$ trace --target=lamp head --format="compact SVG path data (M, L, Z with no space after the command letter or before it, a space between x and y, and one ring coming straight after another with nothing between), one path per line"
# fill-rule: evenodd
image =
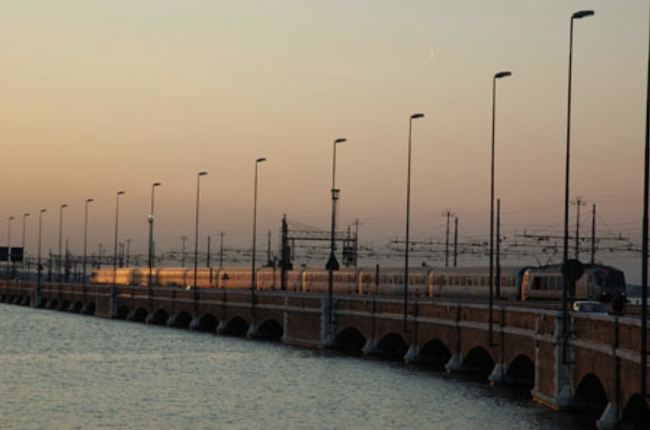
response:
M200 172L199 171L198 176L206 176L207 174L207 172L203 171L204 172Z
M342 143L346 142L347 141L346 138L339 138L334 141L335 144Z
M41 209L39 213L42 214L46 212L46 209Z
M124 195L125 193L125 191L118 191L117 194L117 196Z
M266 160L266 158L259 158L256 160L256 164L257 163L265 162Z
M69 206L66 204L62 204L60 207L61 209L66 208Z
M576 12L572 15L572 19L578 19L595 15L595 12L592 10L584 10Z
M503 72L496 73L494 76L495 79L498 79L506 77L512 76L512 73L509 71L501 71Z
M161 186L162 184L158 182L154 183L153 183L152 187L155 187L153 188Z
M91 198L87 198L89 199L86 199L86 202L87 204L92 202L95 200Z
M422 113L418 113L411 115L410 119L416 119L423 118L424 116L424 114Z

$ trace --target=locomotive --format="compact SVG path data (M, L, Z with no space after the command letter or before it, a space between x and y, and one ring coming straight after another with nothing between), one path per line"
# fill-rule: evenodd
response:
M91 276L91 283L142 286L148 286L150 277L152 286L190 288L235 289L250 289L252 285L251 268L197 268L195 284L194 269L176 268L158 268L151 271L147 268L94 269ZM442 268L409 268L409 295L415 297L469 297L484 298L489 296L489 269L484 267ZM494 297L503 300L558 300L562 298L564 287L560 264L541 267L505 267L500 269L500 280L495 275ZM333 292L337 294L377 295L382 296L401 296L404 292L404 268L377 268L346 268L333 272ZM626 299L626 286L624 273L614 267L597 264L587 264L581 278L577 280L571 296L578 300L595 300L607 303L615 299ZM329 273L326 269L309 268L286 271L285 291L311 293L326 293L329 289ZM282 290L282 274L280 269L266 267L256 269L256 290Z

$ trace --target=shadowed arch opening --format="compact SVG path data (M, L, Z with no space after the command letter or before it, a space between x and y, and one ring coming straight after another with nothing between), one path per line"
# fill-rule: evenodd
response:
M25 306L30 306L31 302L31 297L27 296L22 300L21 304Z
M7 296L5 295L0 295L0 302L2 303L6 302Z
M419 361L423 364L429 365L437 368L444 369L444 366L448 363L452 356L451 352L441 340L437 339L432 339L424 345L424 347L420 350Z
M467 355L464 359L462 364L463 370L473 374L488 376L492 371L494 369L495 363L488 351L481 347L474 347Z
M190 322L191 324L192 319L191 315L187 312L183 311L179 313L178 313L175 318L175 322L172 326L179 328L189 328Z
M74 313L80 313L83 307L83 305L81 301L78 301L74 303L74 304L69 310Z
M157 325L162 325L166 324L166 323L169 318L169 314L163 309L158 309L160 310L156 311L149 323Z
M129 310L126 306L120 306L118 310L116 316L115 314L115 319L122 320L126 320L128 316L130 311Z
M47 306L47 299L43 297L42 297L37 305L37 308L43 309L44 308Z
M650 423L650 408L647 403L640 394L636 394L630 398L630 399L625 407L619 429L624 430L636 430L647 429L648 423Z
M201 331L211 332L215 332L219 324L219 320L212 314L208 313L200 318L199 324L196 328L196 330Z
M48 302L47 309L57 309L57 308L59 304L58 300L55 297Z
M505 383L507 384L525 388L533 389L535 382L535 367L533 361L528 357L524 355L518 355L511 363L508 367L505 377Z
M227 335L236 336L246 336L249 328L248 324L243 318L239 317L233 317L227 325L223 333L223 334Z
M574 408L589 416L591 419L596 420L601 417L608 403L606 392L599 378L592 374L587 374L580 382L574 396Z
M96 307L95 302L91 302L83 309L83 313L87 315L95 315L96 311ZM127 314L128 316L128 312L127 310ZM127 316L123 317L126 318L126 317Z
M393 360L402 360L408 350L408 346L405 340L399 335L395 333L391 333L382 338L377 347L377 353L382 357Z
M363 349L367 342L367 339L356 328L350 327L340 332L336 337L334 343L334 347L348 352L362 354Z
M146 320L148 313L146 309L142 308L138 308L136 312L134 313L132 321L137 322L143 322Z
M66 300L63 300L59 307L57 309L59 310L68 311L68 308L69 310L71 304L69 300L65 299Z
M261 339L276 341L282 340L283 333L283 329L279 322L272 320L267 320L258 328L257 337Z

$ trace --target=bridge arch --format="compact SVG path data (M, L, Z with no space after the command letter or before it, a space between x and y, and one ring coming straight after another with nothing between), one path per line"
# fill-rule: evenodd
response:
M91 316L95 315L96 311L96 306L95 302L89 302L82 311L85 315L89 315ZM127 314L128 316L128 312L127 310Z
M470 350L468 354L464 357L462 365L464 371L481 375L489 375L494 368L495 362L490 353L484 347L475 347Z
M197 331L215 332L219 324L219 320L211 313L204 314L199 320L199 324L196 328Z
M277 321L273 319L270 319L263 322L259 327L256 336L259 338L269 340L278 341L283 337L284 331L282 325Z
M507 367L505 378L505 384L519 386L532 389L535 384L535 366L533 360L526 355L523 354L516 357Z
M83 303L80 301L76 301L68 310L71 312L76 313L80 313L83 307Z
M228 322L222 332L222 333L226 335L237 336L246 336L249 329L249 325L243 317L235 316Z
M169 315L167 311L163 309L159 309L153 314L152 318L147 321L151 324L160 325L165 325L168 319L169 319Z
M334 341L334 348L340 349L351 352L356 352L361 353L363 349L367 342L366 337L357 329L353 327L347 327L339 332Z
M134 312L132 317L132 321L137 322L145 322L146 319L148 314L147 310L143 308L139 308Z
M408 345L402 336L396 333L391 333L384 336L378 343L376 352L380 355L390 359L403 359L408 350Z
M635 394L630 399L625 406L620 425L620 429L641 429L649 423L650 423L650 407L640 394Z
M443 368L448 363L452 356L452 353L445 343L439 339L434 338L428 341L420 350L418 360L420 362L437 367Z
M184 311L180 311L174 318L172 326L174 327L181 328L189 328L189 326L192 320L192 317L188 312Z
M51 298L48 302L46 308L49 309L57 309L59 304L59 301L55 298Z
M129 308L125 306L120 306L118 309L117 313L115 314L114 318L120 320L126 320L130 312Z
M70 307L71 304L69 300L65 299L61 302L61 303L59 307L56 309L59 310L68 311Z
M574 394L574 407L595 420L599 419L602 415L608 403L608 398L604 387L600 379L592 373L589 373L581 379Z

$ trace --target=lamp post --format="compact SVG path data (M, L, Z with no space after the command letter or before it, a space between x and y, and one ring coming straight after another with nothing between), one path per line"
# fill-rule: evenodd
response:
M115 225L115 229L114 252L114 287L116 286L117 280L118 255L118 239L119 217L119 197L125 194L125 191L118 191L116 194L116 204Z
M339 197L340 191L336 187L335 183L336 173L336 149L338 144L346 143L346 138L338 138L333 143L333 163L332 186L331 190L332 198L331 229L330 255L326 266L328 273L328 330L331 336L332 335L333 309L333 272L339 270L339 265L336 259L335 251L336 249L335 239L336 223L336 203Z
M59 247L58 270L58 274L57 272L59 284L61 283L62 277L62 266L63 268L62 261L63 261L62 254L62 243L63 221L63 209L68 207L67 203L60 205L59 218L59 241L58 245Z
M493 77L492 88L492 122L491 145L490 202L490 225L489 230L490 234L489 243L489 345L493 347L493 317L494 283L494 209L495 187L495 140L496 118L496 83L498 79L508 77L513 74L509 71L497 72Z
M193 290L194 306L197 306L196 302L197 294L197 280L198 258L199 227L199 219L200 197L200 180L202 176L206 176L208 172L199 172L197 176L197 184L196 207L196 214L195 235L194 270L194 281Z
M85 202L84 228L84 237L83 250L82 273L82 288L85 292L86 282L86 266L87 244L88 210L88 204L94 201L92 198L88 198Z
M570 23L569 57L568 78L567 124L566 137L566 159L565 182L564 221L563 252L563 262L565 266L568 260L569 220L569 189L570 167L570 147L571 125L572 78L573 46L574 20L592 16L596 13L590 9L576 12L571 16ZM563 363L566 363L567 359L566 354L568 338L568 303L569 281L564 275L563 284L563 318L562 331L564 339L562 351Z
M151 208L150 213L148 217L149 227L149 234L148 255L149 275L148 282L149 294L151 297L152 281L152 274L154 263L154 248L153 250L154 242L153 236L154 230L154 205L155 189L162 184L158 182L152 184L151 191Z
M39 212L39 228L38 239L37 272L37 288L39 292L38 295L40 298L41 284L41 255L42 233L42 216L46 211L46 209L41 209Z
M647 324L648 314L647 310L648 302L648 266L649 246L648 242L649 236L649 209L650 179L650 43L649 45L646 90L646 105L644 159L643 198L642 237L642 268L641 297L641 314L640 365L641 369L640 386L640 392L643 399L647 399L647 368L648 364L647 351Z
M411 165L412 143L412 124L414 119L424 118L424 114L420 113L417 113L410 116L409 121L408 150L407 186L406 193L406 221L405 244L405 256L404 279L404 304L403 327L405 333L407 330L408 293L409 279L409 242L410 220L410 199L411 177Z
M22 242L23 256L23 260L21 264L21 274L23 278L26 278L25 271L25 255L26 257L25 248L26 226L26 218L30 216L29 212L23 214L22 227Z
M255 324L255 320L254 315L255 308L256 278L255 270L256 252L256 231L257 209L258 183L258 168L259 164L266 161L266 158L258 158L255 162L254 187L254 202L253 225L252 257L251 278L251 314L253 317L253 324Z
M15 219L15 217L14 216L10 216L8 220L8 233L7 238L8 242L7 249L7 279L8 281L11 277L11 221Z

